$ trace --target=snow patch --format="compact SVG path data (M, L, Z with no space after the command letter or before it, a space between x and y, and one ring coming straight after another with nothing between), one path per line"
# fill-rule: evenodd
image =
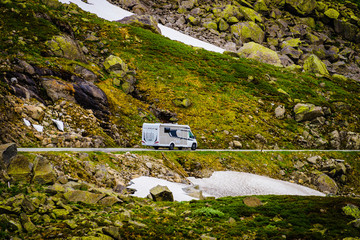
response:
M28 127L32 126L31 125L30 121L26 120L28 119L23 118L24 124Z
M68 4L72 2L78 5L82 9L89 12L96 14L97 16L107 20L112 21L120 20L126 17L133 15L134 14L104 0L88 0L88 4L80 0L58 0L62 3ZM203 41L197 39L184 34L180 32L160 24L158 26L161 30L163 36L170 38L168 39L179 41L191 46L203 48L209 51L217 52L219 53L223 53L224 49Z
M39 132L43 132L43 126L39 125L33 124L33 126L35 129L36 130Z
M63 122L59 120L51 119L56 125L57 127L60 131L64 131L64 123Z
M195 185L199 185L199 190L202 190L204 196L213 196L217 198L221 197L232 196L263 195L289 195L312 196L326 196L323 193L300 185L253 174L241 172L227 171L221 171L217 172L214 172L210 178L197 179L192 177L187 178ZM165 180L152 177L148 177L142 176L131 181L132 184L129 187L137 191L132 196L145 197L150 193L150 189L158 185L167 186L173 194L175 201L188 201L196 198L191 197L187 195L186 190L190 185L170 182Z

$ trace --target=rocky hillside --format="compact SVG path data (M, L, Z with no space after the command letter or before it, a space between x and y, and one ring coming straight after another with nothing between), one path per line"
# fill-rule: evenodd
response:
M280 60L279 65L295 68L306 68L305 61L311 54L315 54L325 63L327 70L323 69L324 73L341 74L356 80L360 81L360 50L359 46L360 40L360 18L359 1L322 1L306 0L302 1L284 0L273 1L265 0L235 1L210 1L204 0L172 1L112 0L111 2L138 14L149 14L157 18L160 23L200 39L214 44L232 52L243 52L245 43L254 42L277 52Z
M287 154L283 153L247 153L219 153L193 152L169 152L162 154L155 152L149 155L130 153L24 153L18 154L15 144L0 145L0 239L91 239L95 240L106 239L227 239L231 238L256 239L355 239L360 233L360 222L359 178L360 174L359 155L354 153L315 153L310 154L298 153ZM307 185L331 195L327 197L283 196L229 197L218 199L209 198L187 202L172 202L170 197L163 201L165 196L169 196L169 191L156 193L151 191L151 199L140 199L129 195L132 191L129 181L139 176L153 176L175 182L186 182L186 176L206 176L215 170L239 170L272 176Z
M143 122L176 122L190 125L197 138L201 148L279 148L360 149L359 111L360 107L360 82L347 77L356 78L358 55L357 38L348 39L335 29L333 23L359 28L355 23L358 8L352 3L323 2L304 1L304 7L290 8L292 4L281 1L276 5L260 1L268 10L259 9L259 3L240 1L225 5L202 2L183 1L180 5L175 2L136 2L127 8L155 14L155 17L143 16L118 22L109 22L83 11L73 4L61 4L55 0L31 1L14 1L6 0L0 2L1 27L0 32L0 143L15 142L22 146L66 147L139 146L141 138L141 127ZM152 25L157 15L164 24L187 29L192 34L200 30L209 42L213 40L208 35L218 35L216 42L230 50L225 54L219 54L188 46L162 37ZM252 35L257 32L251 29L249 37L243 36L251 26L261 33L259 38ZM329 10L340 13L336 18L327 17ZM344 70L331 74L337 65L344 66ZM300 57L291 57L290 52L296 53ZM219 25L230 25L225 30ZM253 49L263 49L254 54ZM176 21L170 21L170 13ZM156 14L161 10L165 15ZM214 26L212 30L204 26ZM304 8L306 13L298 12Z

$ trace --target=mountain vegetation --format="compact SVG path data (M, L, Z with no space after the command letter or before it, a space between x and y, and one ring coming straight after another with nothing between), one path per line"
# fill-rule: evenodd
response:
M0 145L0 185L0 238L9 239L215 239L359 239L359 183L360 169L358 152L325 152L321 149L360 150L360 88L359 1L267 0L250 1L161 1L121 0L112 2L140 15L133 18L110 22L84 11L74 4L63 4L55 0L0 0ZM288 196L273 196L209 198L187 202L160 202L132 197L131 179L141 176L159 177L174 182L187 182L186 177L209 177L213 172L222 170L243 171L301 184L325 193L328 197ZM16 153L16 147L141 147L141 127L144 122L171 122L190 125L201 148L250 149L317 149L317 152L191 152L187 151L120 153ZM224 54L211 52L163 37L154 23L159 22L224 48Z

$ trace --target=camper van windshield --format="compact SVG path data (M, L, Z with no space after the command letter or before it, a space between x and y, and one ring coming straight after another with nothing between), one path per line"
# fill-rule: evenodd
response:
M195 139L195 136L191 133L193 132L189 131L189 138L191 138Z

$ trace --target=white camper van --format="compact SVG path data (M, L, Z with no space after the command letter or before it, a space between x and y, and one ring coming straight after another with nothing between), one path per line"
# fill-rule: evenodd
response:
M188 125L169 124L155 123L144 123L142 129L142 145L151 146L157 149L160 147L164 147L168 148L172 151L176 146L180 149L185 148L190 148L194 151L197 147L197 142L195 137L192 133Z

